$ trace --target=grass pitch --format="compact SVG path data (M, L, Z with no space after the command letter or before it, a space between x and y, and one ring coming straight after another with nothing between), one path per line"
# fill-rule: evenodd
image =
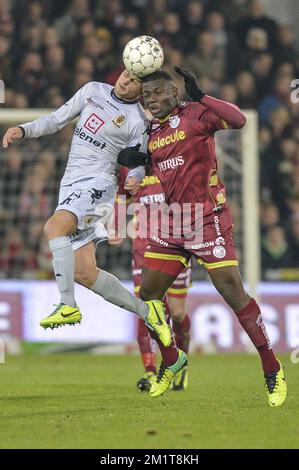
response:
M286 369L289 391L287 402L280 408L274 409L267 406L258 356L243 355L190 356L189 387L186 392L169 392L157 400L136 391L135 385L142 372L140 360L137 356L93 356L85 354L65 354L45 357L30 355L14 358L8 358L6 364L0 364L0 448L95 448L99 449L202 448L299 448L299 409L298 402L299 380L299 365L293 365L287 355L283 359Z

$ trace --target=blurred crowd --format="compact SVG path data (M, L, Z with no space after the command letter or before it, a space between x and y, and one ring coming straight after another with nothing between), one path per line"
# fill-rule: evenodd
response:
M237 104L244 109L255 108L259 114L259 143L261 178L261 224L263 279L299 279L299 104L291 101L291 83L299 74L299 56L296 41L296 27L291 18L289 24L280 24L265 13L260 1L240 0L69 0L0 0L0 74L6 85L5 104L0 106L10 108L59 107L83 85L92 80L114 83L123 67L121 55L125 44L136 35L148 34L156 37L164 47L166 58L165 69L173 73L173 67L179 64L193 71L203 89L209 94ZM68 127L55 136L55 148L52 137L28 142L25 156L21 146L16 145L1 155L0 187L0 272L2 277L35 277L46 278L51 276L51 260L42 232L43 222L52 212L57 200L58 181L62 174L66 162L72 130ZM176 76L181 98L185 98L183 84ZM130 266L126 265L122 274L128 278Z

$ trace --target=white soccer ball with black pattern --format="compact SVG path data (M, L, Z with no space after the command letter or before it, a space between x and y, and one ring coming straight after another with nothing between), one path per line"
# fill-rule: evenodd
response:
M123 61L126 68L129 72L131 72L137 76L142 78L158 70L163 66L164 58L163 48L162 47L158 40L150 36L141 36L131 39L126 45L123 52Z

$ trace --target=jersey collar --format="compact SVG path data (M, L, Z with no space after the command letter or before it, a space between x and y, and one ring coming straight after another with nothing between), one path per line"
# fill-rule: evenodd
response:
M114 89L112 89L111 92L111 97L116 101L119 103L126 104L134 104L138 103L139 99L138 97L137 99L133 101L129 101L123 100L117 97L114 92Z
M176 115L180 114L180 113L184 107L185 109L186 103L184 102L180 102L172 111L172 112L163 118L161 119L154 119L152 122L160 126L169 121L170 118Z

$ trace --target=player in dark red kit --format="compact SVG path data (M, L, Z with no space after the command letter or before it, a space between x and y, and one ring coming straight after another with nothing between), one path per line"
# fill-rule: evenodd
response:
M240 274L236 257L232 229L232 218L226 203L225 189L217 174L217 161L215 153L214 132L224 129L241 129L247 120L238 107L206 95L198 86L194 76L177 66L175 71L184 77L186 90L193 102L178 103L178 91L170 75L162 70L143 78L143 94L145 105L154 117L151 126L149 145L153 167L162 184L168 205L176 203L176 210L181 209L182 214L187 204L189 212L189 228L186 233L186 224L181 223L179 232L175 222L166 237L164 227L160 226L159 236L149 242L145 256L140 297L145 300L163 298L167 290L192 255L206 268L213 284L237 316L240 323L252 341L260 355L265 377L269 406L280 406L285 400L287 391L283 368L273 352L262 318L260 309L256 301L245 292ZM186 358L176 352L176 363L174 353L167 355L167 350L172 350L171 345L162 356L162 362L159 373L150 390L150 396L156 397L164 393L171 382L173 373L179 369ZM173 223L175 216L172 212L171 217Z
M150 218L150 209L152 204L161 203L165 202L165 195L160 182L157 176L148 171L146 176L143 179L138 190L132 195L124 188L129 168L121 167L119 172L118 185L118 196L116 202L115 213L118 214L117 205L124 203L133 203L136 209L134 219L134 225L137 229L141 226L145 229L143 233L138 234L138 230L132 240L132 270L134 286L134 292L138 297L141 284L141 275L144 259L144 255L150 234L150 222L154 223L155 214ZM171 316L175 340L178 347L187 354L188 352L190 340L190 319L186 312L186 300L188 289L191 283L191 268L189 265L180 273L178 277L167 291L166 314ZM143 320L137 322L137 340L144 368L144 373L141 379L138 380L137 387L139 391L149 391L157 373L156 366L156 347ZM171 385L172 390L176 391L185 390L188 385L188 372L186 366L175 375ZM109 235L109 243L113 245L120 245L124 239L117 236ZM146 208L146 211L140 211L139 207ZM120 231L120 227L116 227L116 231ZM119 219L117 223L121 223Z

